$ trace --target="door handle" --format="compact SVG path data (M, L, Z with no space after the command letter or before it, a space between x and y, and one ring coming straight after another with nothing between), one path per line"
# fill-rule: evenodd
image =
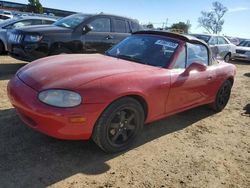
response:
M104 38L107 40L109 40L115 38L113 36L109 35Z

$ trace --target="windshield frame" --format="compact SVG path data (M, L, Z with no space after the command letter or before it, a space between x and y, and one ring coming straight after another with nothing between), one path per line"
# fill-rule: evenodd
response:
M60 27L73 30L80 26L83 22L87 20L91 15L85 14L72 14L72 15L62 18L53 23L52 25L59 27ZM78 16L82 16L82 21L76 25L68 27L62 24L61 22L64 20L73 19L71 18L75 17Z
M245 47L250 47L250 46L245 46L248 44L250 44L250 40L246 40L241 42L236 46Z
M130 36L129 36L120 42L109 49L105 52L105 55L108 56L115 58L126 60L132 62L149 66L153 67L162 68L168 69L168 68L172 63L173 60L175 56L178 51L178 50L182 43L181 40L171 37L159 35L153 34L134 34ZM137 59L139 58L132 59L132 57L127 56L127 58L125 57L123 58L122 56L126 56L126 54L124 54L116 56L111 55L109 52L110 51L118 46L120 43L129 38L133 37L135 36L139 36L154 37L158 40L169 40L174 42L177 43L177 47L175 48L173 53L171 55L167 61L167 58L164 66L158 66L150 64L149 64L142 62L142 59Z
M203 34L205 35L201 34L193 34L194 37L198 38L198 39L203 41L207 43L209 42L212 36L208 35ZM204 38L208 38L208 40L204 40Z

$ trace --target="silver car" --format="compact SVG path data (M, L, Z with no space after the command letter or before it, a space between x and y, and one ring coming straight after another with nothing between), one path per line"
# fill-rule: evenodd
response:
M210 47L213 53L213 56L217 58L218 59L223 59L227 62L232 58L235 56L236 50L236 45L235 45L229 41L226 37L217 35L207 34L191 34L194 36L206 42Z
M250 40L244 40L246 41L242 41L236 48L236 53L234 57L234 59L245 60L250 61Z
M9 29L13 29L27 26L36 25L46 25L54 23L56 20L57 19L53 19L44 17L22 16L24 17L17 17L0 22L0 54L2 54L6 51L8 51L7 46L7 30Z

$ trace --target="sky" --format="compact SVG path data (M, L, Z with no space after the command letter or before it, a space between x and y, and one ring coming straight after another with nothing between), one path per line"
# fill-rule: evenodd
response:
M66 10L87 13L98 13L102 12L107 13L120 15L137 19L141 24L153 23L157 27L161 27L165 22L169 26L174 23L181 21L186 22L189 20L192 26L190 31L193 33L202 33L206 31L203 28L199 26L197 21L199 16L201 15L201 11L209 11L212 7L212 3L216 0L39 0L45 8L46 7ZM250 38L250 0L219 0L222 4L228 8L228 12L224 16L225 23L221 34L237 37ZM27 3L29 0L9 0L7 1L22 3Z

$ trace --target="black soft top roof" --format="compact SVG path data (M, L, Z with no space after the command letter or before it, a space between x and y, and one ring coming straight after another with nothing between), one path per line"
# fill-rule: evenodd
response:
M186 42L195 43L199 44L199 43L204 45L207 46L207 44L201 40L200 40L197 38L193 36L189 35L184 35L170 32L164 31L148 30L141 30L143 31L139 31L132 33L135 34L148 34L164 36L178 39Z

